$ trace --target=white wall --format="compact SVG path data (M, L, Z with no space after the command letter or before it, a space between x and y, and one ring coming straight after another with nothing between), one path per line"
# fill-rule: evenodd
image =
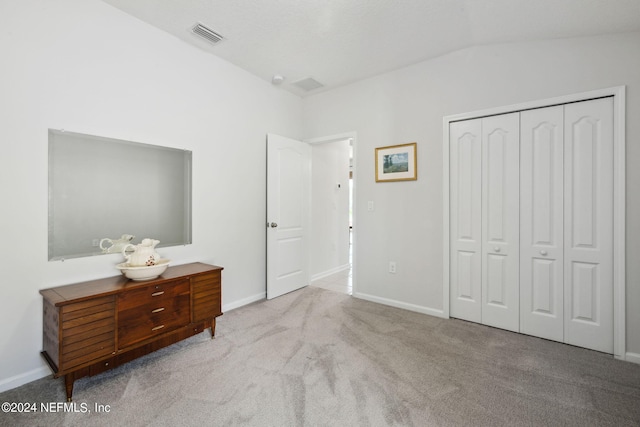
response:
M442 309L443 252L442 121L444 116L621 85L627 85L627 179L627 239L626 244L627 350L640 357L640 262L640 194L634 185L640 181L640 168L634 167L640 159L640 47L640 33L618 35L473 47L331 91L306 98L304 103L305 131L307 137L357 131L355 180L358 188L355 201L357 220L354 266L358 296L438 315ZM413 142L418 142L418 181L376 184L374 172L374 147ZM389 260L397 261L397 275L387 274ZM367 201L374 201L375 211L367 212Z
M97 0L25 0L0 2L0 114L2 126L0 165L0 233L5 241L0 247L3 307L0 311L0 391L50 373L41 359L42 304L38 289L116 274L117 254L47 263L47 128L54 128L188 149L194 153L193 245L162 249L161 253L177 264L199 260L224 266L223 305L230 308L264 296L265 249L265 134L270 132L297 138L357 132L357 284L359 293L435 314L442 309L442 116L613 86L627 85L627 350L640 354L640 196L633 185L640 181L640 120L640 33L622 35L468 48L391 73L300 100L219 59L214 58ZM418 141L419 181L375 184L374 171L374 147ZM388 260L397 261L398 274L387 273ZM366 211L368 200L375 201L375 211Z
M265 137L268 132L301 138L301 99L276 88L223 61L96 0L25 0L0 2L0 120L2 124L0 164L0 236L0 272L3 303L0 313L0 391L51 373L40 357L42 342L42 301L38 291L47 287L118 274L114 266L123 260L118 254L47 263L47 128L53 128L193 150L193 245L159 249L160 254L178 264L199 260L223 266L223 308L235 306L265 296Z
M322 277L349 267L349 140L312 144L312 198L311 217L310 274L312 279ZM336 188L339 183L341 188Z

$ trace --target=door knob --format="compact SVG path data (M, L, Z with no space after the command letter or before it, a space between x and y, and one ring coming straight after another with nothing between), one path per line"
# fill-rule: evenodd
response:
M277 223L273 222L271 222L270 225L271 228L276 228L278 226Z
M496 252L500 252L501 248L499 247L495 247L494 250Z
M540 253L542 256L546 256L547 255L547 251L545 250L541 250Z

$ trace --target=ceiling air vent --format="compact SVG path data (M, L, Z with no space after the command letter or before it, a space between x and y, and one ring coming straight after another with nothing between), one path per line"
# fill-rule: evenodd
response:
M305 78L300 80L293 83L292 84L307 92L313 90L317 89L324 86L324 85L312 78L310 76L309 78Z
M217 44L225 38L209 28L205 26L198 22L192 29L193 33L194 33L207 40L213 44Z

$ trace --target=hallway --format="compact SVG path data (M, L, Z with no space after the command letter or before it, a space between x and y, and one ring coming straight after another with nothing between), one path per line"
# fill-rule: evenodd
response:
M317 287L342 293L350 295L352 294L352 269L346 269L340 272L312 281L309 286Z

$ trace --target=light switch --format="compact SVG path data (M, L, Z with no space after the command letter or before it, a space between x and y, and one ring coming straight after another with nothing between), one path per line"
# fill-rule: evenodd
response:
M372 201L368 201L367 210L370 212L374 211L374 202Z

